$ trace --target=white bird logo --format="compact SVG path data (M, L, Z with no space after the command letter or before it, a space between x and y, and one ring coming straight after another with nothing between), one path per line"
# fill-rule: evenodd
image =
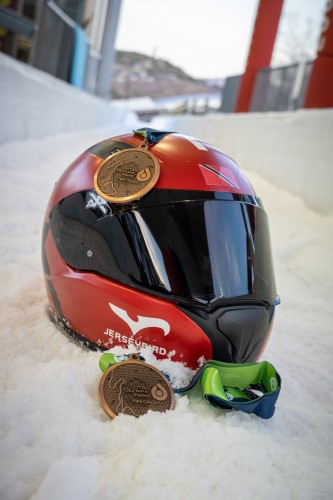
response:
M164 336L168 335L170 331L170 326L168 322L159 318L147 317L137 315L137 321L133 321L128 315L127 311L120 308L109 302L110 309L127 324L130 328L132 332L133 336L134 336L141 330L148 327L154 327L161 328L164 332Z

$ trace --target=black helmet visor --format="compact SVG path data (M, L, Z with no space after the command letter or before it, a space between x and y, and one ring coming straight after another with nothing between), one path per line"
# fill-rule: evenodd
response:
M272 263L268 223L266 213L257 205L235 200L206 199L183 201L153 206L138 206L106 214L107 210L89 209L86 193L77 193L68 197L53 209L50 224L58 250L67 264L77 269L95 272L115 280L153 293L164 294L178 300L210 306L227 299L242 299L260 301L272 304L276 296L276 289Z
M150 285L158 285L173 295L191 300L208 303L221 299L250 296L258 300L264 300L271 304L276 294L271 255L267 217L262 209L243 203L233 201L205 200L207 201L180 203L132 211L130 225L135 221L136 230L132 230L136 251L145 256L144 261L153 269Z

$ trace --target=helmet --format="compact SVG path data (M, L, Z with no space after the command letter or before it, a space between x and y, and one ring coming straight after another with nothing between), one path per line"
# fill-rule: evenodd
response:
M251 185L234 161L220 150L203 141L176 133L141 129L132 133L105 140L91 147L70 165L55 185L45 216L42 243L42 253L45 283L52 317L65 331L91 348L109 349L116 345L139 348L150 346L157 358L168 357L194 368L205 358L235 363L253 362L257 360L267 341L271 329L275 306L280 301L277 295L272 263L267 216Z

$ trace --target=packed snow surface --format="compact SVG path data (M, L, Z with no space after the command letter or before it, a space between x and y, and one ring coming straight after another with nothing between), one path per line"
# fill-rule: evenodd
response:
M98 365L100 354L85 350L61 334L48 318L40 255L40 244L43 216L54 183L70 162L89 146L120 130L101 130L5 144L0 147L1 181L1 351L1 406L0 410L1 454L1 476L0 499L13 500L168 499L297 499L333 499L332 472L332 429L333 425L332 374L332 253L333 217L320 215L306 208L302 200L268 183L256 174L247 172L269 215L278 289L282 302L277 311L274 330L263 357L273 363L282 377L282 388L276 411L272 419L266 420L240 412L218 410L207 404L198 390L177 398L176 410L162 414L151 412L137 419L122 415L110 421L98 403L97 390L101 374ZM147 361L169 372L179 381L190 377L189 369L168 360L159 363L148 351L143 351Z

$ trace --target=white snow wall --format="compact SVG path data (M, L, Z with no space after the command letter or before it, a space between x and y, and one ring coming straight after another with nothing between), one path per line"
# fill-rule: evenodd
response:
M259 173L275 185L302 197L306 204L315 210L324 214L333 214L333 108L324 110L301 110L294 112L282 112L227 114L217 114L200 117L192 117L186 116L155 119L152 126L180 132L205 140L216 146L235 159L240 166Z
M220 148L235 159L245 169L256 171L274 184L302 197L307 205L324 214L333 213L333 197L331 192L333 185L333 109L325 110L302 110L295 112L265 113L217 114L205 116L163 117L156 119L149 125L156 128L176 131L203 139ZM103 99L97 98L45 73L0 54L0 142L38 138L66 132L108 126L125 120L124 112Z
M112 106L109 101L96 97L46 73L0 53L0 143L16 140L23 140L33 138L41 138L52 135L78 130L87 130L102 127L106 127L124 120L124 112Z

